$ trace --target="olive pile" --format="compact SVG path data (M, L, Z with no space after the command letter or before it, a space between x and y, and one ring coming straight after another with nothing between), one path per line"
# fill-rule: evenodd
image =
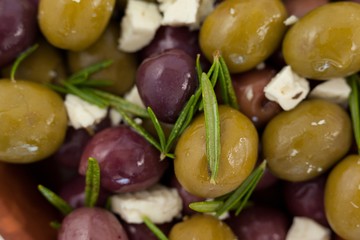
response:
M306 99L289 111L284 111L279 104L266 98L264 88L286 64L295 72L308 80L312 89L319 84L335 78L347 78L360 72L360 1L300 0L234 0L214 1L214 8L196 30L182 25L159 27L150 43L136 52L119 51L120 22L125 14L128 1L142 1L152 5L162 1L131 0L127 1L103 0L1 0L0 7L0 239L49 240L121 239L148 240L157 239L153 232L143 224L129 223L105 207L109 196L146 190L157 183L176 189L183 202L182 215L170 222L157 225L169 239L232 240L285 239L295 216L308 217L329 230L334 239L360 240L360 158L356 144L353 123L360 120L352 118L348 105L342 105L323 99ZM201 102L192 109L194 117L181 121L188 123L163 152L159 128L146 117L131 113L129 117L140 121L146 136L127 121L125 114L119 124L115 123L110 113L99 123L87 128L76 129L68 124L69 118L64 102L65 96L63 89L73 76L89 78L84 93L95 99L94 91L105 92L119 103L118 97L127 97L135 86L144 105L151 108L164 132L163 138L170 139L187 105L203 86L200 71L206 73L220 54L229 71L238 109L229 106L224 89L219 81L213 86L218 116L220 150L217 176L212 179L208 153L208 119L202 108L205 104L204 93L199 95ZM232 211L223 219L189 209L189 203L213 200L217 203L227 198L253 173L255 168L265 160L268 166L243 211L238 216ZM89 158L94 158L99 162L101 182L97 206L92 208L85 207L85 177ZM75 209L61 219L40 199L35 184L48 185ZM112 60L111 65L88 76L82 69L106 60ZM39 47L16 67L12 67L19 55L36 43ZM59 230L52 229L44 223L60 219ZM299 19L291 25L283 24L292 14ZM72 94L81 95L71 84ZM123 111L110 104L113 110Z

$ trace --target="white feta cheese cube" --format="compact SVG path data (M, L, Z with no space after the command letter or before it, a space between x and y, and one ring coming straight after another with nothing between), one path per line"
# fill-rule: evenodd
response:
M215 0L200 0L200 4L197 13L197 19L195 23L189 26L191 30L199 29L200 25L205 19L214 9Z
M289 16L287 19L285 19L283 23L285 24L283 25L289 26L295 24L299 19L294 15Z
M289 230L286 237L286 240L330 240L331 238L331 234L330 230L317 223L317 222L309 218L303 217L294 217L292 225Z
M136 85L134 85L131 90L127 92L124 96L124 99L135 104L136 104L141 107L145 108L145 106L140 96L137 88Z
M123 118L122 117L120 113L114 109L111 108L109 112L109 116L111 123L112 126L118 126L121 122Z
M128 52L134 52L139 50L151 42L154 37L157 30L160 26L162 17L158 9L157 4L153 3L136 0L129 0L125 11L125 15L121 22L121 35L119 41L119 49Z
M111 207L112 211L120 215L122 219L129 223L142 223L144 216L148 217L152 222L156 224L160 224L172 221L172 219L180 215L182 208L182 200L179 195L176 189L167 187L160 185L156 185L147 190L131 193L118 194L111 197Z
M71 94L67 94L65 98L65 102L64 102L66 110L68 115L69 121L69 125L74 127L75 129L84 128L90 127L98 123L107 116L107 109L103 109L95 105L89 103L76 96Z
M322 99L335 103L345 106L347 105L349 96L351 92L351 89L344 78L335 78L323 82L318 85L310 92L309 97L310 98L315 98Z
M162 25L177 26L189 26L198 23L198 11L200 4L200 0L158 0L160 10L163 14Z
M272 101L277 102L285 111L290 110L294 108L306 97L310 90L309 83L306 79L301 77L294 72L292 70L290 66L285 66L277 75L273 77L269 83L265 86L264 90L266 98Z

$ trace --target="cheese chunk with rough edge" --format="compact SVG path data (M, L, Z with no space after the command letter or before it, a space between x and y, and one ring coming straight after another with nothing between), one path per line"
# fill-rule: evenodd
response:
M122 219L129 223L143 223L143 216L147 216L152 222L156 224L160 224L172 221L175 217L179 216L182 210L182 200L179 195L176 189L172 188L168 188L164 186L160 185L156 185L151 188L147 190L131 193L118 194L111 197L111 207L112 211L120 215Z
M324 227L315 221L309 218L303 217L294 217L292 226L290 228L287 234L286 239L287 240L330 240L331 238L331 234L330 230Z
M161 24L162 17L158 9L157 4L153 3L146 2L138 0L129 0L125 11L125 15L121 22L121 35L119 41L119 49L126 52L135 52L139 50L149 44L154 37L157 30Z
M93 126L98 123L106 117L107 113L107 109L103 109L95 105L91 104L76 96L71 94L67 94L65 98L64 106L65 105L69 120L69 125L76 129L83 128L87 128Z
M309 97L310 98L315 98L322 99L335 103L345 106L348 104L348 101L351 90L350 86L349 86L344 78L335 78L323 82L318 85L310 92Z
M198 23L198 12L200 5L200 0L158 0L160 10L163 14L162 25L177 26L189 26Z
M304 78L301 77L294 72L292 70L290 66L285 66L277 75L273 77L269 83L265 86L264 90L266 98L272 101L276 102L286 111L290 110L294 108L304 99L305 99L310 90L309 82Z

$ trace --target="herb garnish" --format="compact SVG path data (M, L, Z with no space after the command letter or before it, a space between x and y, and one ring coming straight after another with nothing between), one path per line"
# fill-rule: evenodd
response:
M219 165L221 151L220 132L220 119L218 110L218 106L215 93L212 85L206 73L202 73L201 79L202 93L204 107L206 143L206 154L208 162L209 169L210 175L210 181L215 184L215 179L217 176Z
M96 204L98 199L100 187L100 168L98 163L96 159L90 157L88 160L88 165L86 173L86 177L85 196L85 206L90 207L94 207Z
M349 98L349 106L352 119L354 134L357 146L358 152L360 155L360 101L359 90L360 80L358 75L354 74L348 78L348 84L349 84L351 88L351 92Z
M266 167L266 161L263 161L244 181L238 188L231 193L221 197L215 199L211 201L194 202L189 205L190 208L196 211L201 212L215 212L216 216L220 216L226 212L230 210L235 210L235 213L237 216L247 203L250 196L263 175Z
M55 207L64 215L66 215L70 213L73 209L68 203L55 193L47 188L41 185L38 185L38 189L45 198Z
M11 81L15 81L15 74L18 68L18 67L22 61L35 51L39 46L40 45L36 44L25 50L25 51L21 53L19 57L17 57L14 63L11 68L10 77Z
M143 216L143 220L145 224L153 233L159 240L168 240L168 239L164 233L146 216Z

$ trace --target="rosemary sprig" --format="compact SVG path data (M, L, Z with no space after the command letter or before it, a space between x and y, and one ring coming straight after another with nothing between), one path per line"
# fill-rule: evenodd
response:
M202 93L204 105L205 126L206 132L206 154L208 162L209 169L210 175L210 182L214 183L218 173L220 158L221 149L220 134L220 119L218 110L218 106L215 93L212 85L207 75L208 74L203 73L201 79Z
M17 58L12 66L10 74L10 77L11 81L15 81L15 74L21 62L36 50L39 46L40 45L36 44L30 47L26 50L19 55L21 56L17 57Z
M220 69L220 86L222 94L223 99L225 103L226 104L236 109L239 109L235 92L232 83L230 74L226 64L223 58L224 57L219 56L219 61L221 66Z
M38 189L45 198L54 206L65 216L70 213L73 209L68 203L55 193L50 190L47 188L41 185L38 185Z
M71 77L67 80L70 84L74 85L78 85L87 81L88 81L88 78L93 74L110 66L113 62L112 60L106 60L92 65L77 72L70 76Z
M348 78L348 84L349 84L351 88L351 92L349 98L349 105L352 121L355 139L356 141L358 152L360 155L360 100L359 91L360 79L358 75L354 74Z
M164 233L146 216L143 216L143 220L145 224L153 233L159 240L168 240L168 239Z
M224 197L219 197L212 201L208 201L196 202L190 204L189 207L194 210L200 212L215 212L216 216L220 216L226 212L230 210L235 210L235 213L237 216L247 203L250 196L263 175L266 167L266 161L263 161L243 182L239 187L230 194L229 194Z
M61 223L57 221L53 220L55 221L51 221L49 225L51 225L49 226L56 230L60 229L61 225Z
M85 206L90 207L94 207L96 204L98 199L100 187L100 168L98 163L96 159L90 157L88 160L88 164L86 174L85 198Z
M161 149L161 152L164 153L166 152L166 138L163 130L155 114L151 108L149 107L147 108L149 116L153 124L158 135Z

